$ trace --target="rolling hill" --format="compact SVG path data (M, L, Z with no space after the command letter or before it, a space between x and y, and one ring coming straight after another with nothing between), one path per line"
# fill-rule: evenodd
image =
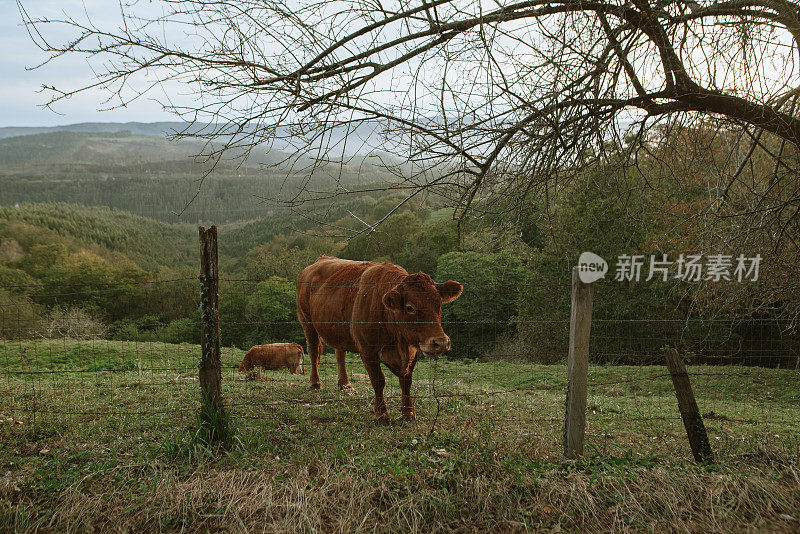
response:
M195 223L200 220L217 224L261 218L280 210L283 200L292 199L302 187L322 191L329 190L334 183L350 188L369 183L393 180L392 176L377 167L367 164L317 166L310 177L310 168L289 169L276 163L286 155L275 151L254 155L251 159L260 165L242 165L229 161L220 162L208 176L209 165L195 156L203 147L195 141L169 141L162 137L146 136L127 131L112 133L96 133L56 131L0 139L0 205L12 206L19 203L44 203L59 202L115 208L162 221Z
M60 132L97 133L114 133L128 131L135 135L153 136L163 138L166 134L184 129L187 124L182 122L156 122L152 123L130 122L122 123L110 122L106 123L89 122L47 127L32 127L22 126L0 127L0 139L11 137Z
M125 256L144 270L153 271L161 267L177 268L194 266L197 262L197 237L195 229L187 226L173 225L105 207L93 207L62 203L41 203L0 207L0 241L16 241L25 252L38 245L55 244L63 245L67 250L89 249L103 257Z
M61 132L40 133L0 139L0 166L54 165L97 164L115 166L170 161L191 162L191 157L201 151L201 146L195 142L180 141L170 142L162 137L136 135L128 131L112 133L88 133L65 131Z

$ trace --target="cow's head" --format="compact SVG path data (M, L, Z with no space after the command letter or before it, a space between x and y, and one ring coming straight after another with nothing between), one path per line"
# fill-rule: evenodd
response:
M407 276L398 284L385 293L382 300L385 307L392 313L398 333L404 340L420 349L425 355L437 355L448 351L451 345L449 337L444 333L441 324L441 304L450 302L459 297L462 291L461 284L453 280L442 283L435 283L430 276L422 272Z

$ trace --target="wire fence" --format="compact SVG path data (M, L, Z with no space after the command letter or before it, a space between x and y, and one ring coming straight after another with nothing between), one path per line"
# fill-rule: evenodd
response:
M692 384L717 457L763 454L800 455L800 339L787 324L774 320L626 320L595 318L592 323L587 411L586 454L691 457L669 374L663 364L663 348L675 346L687 361ZM169 321L146 317L140 320L119 320L98 330L83 316L52 317L46 326L18 306L0 305L0 385L0 428L4 434L45 428L81 439L109 439L134 434L145 440L164 440L195 423L200 402L198 371L199 314ZM448 315L446 304L442 326L454 342L451 353L435 358L423 356L414 371L412 396L417 420L396 427L408 436L450 435L456 447L459 439L489 440L498 448L540 459L560 456L563 426L569 320L540 320L521 318L500 322L486 309L485 319L457 320ZM294 282L223 279L221 288L222 380L225 409L244 433L256 428L275 439L297 432L316 432L327 424L344 430L353 425L372 424L373 387L358 354L347 353L346 366L353 390L339 391L337 360L328 347L320 362L321 390L309 389L309 359L303 332L294 316ZM71 284L36 296L63 304L121 298L135 288L180 295L189 308L197 308L200 283L196 278L182 278L112 285ZM280 371L237 372L248 346L277 341L303 345L305 375ZM393 420L400 417L401 392L397 379L387 370L385 396Z

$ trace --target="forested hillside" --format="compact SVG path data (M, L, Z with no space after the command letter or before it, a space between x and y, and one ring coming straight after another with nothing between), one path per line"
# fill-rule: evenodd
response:
M410 272L425 271L438 280L455 279L465 285L462 297L444 308L443 319L458 351L452 356L520 358L546 362L561 360L566 352L571 270L581 252L590 251L608 260L610 272L596 287L593 334L596 360L636 363L658 356L666 340L680 340L684 348L711 362L736 354L740 362L792 363L796 334L791 329L791 286L784 282L793 278L792 251L765 252L755 243L745 250L766 255L757 283L730 281L688 283L675 277L613 281L616 257L626 254L645 258L732 251L733 243L705 230L709 222L695 215L707 199L707 185L715 166L695 164L678 179L664 173L658 161L678 160L673 146L636 171L621 172L612 163L587 170L584 176L517 206L488 188L475 198L474 207L482 216L457 219L446 190L424 194L404 203L403 193L386 189L390 176L367 166L321 168L310 177L297 170L221 166L201 183L202 166L188 159L170 159L186 147L161 151L162 141L130 135L60 132L0 141L0 156L14 162L0 168L0 288L7 336L36 336L60 320L87 324L85 336L100 329L108 338L197 342L197 221L220 225L222 344L243 348L269 341L303 341L295 315L294 282L300 270L322 254L398 263ZM314 190L334 189L336 193L288 207L279 200L295 194L301 182ZM374 229L368 228L401 203L396 213ZM102 147L114 155L107 162L98 156ZM50 150L37 154L34 147L46 144Z
M196 262L195 229L191 226L172 225L138 216L127 212L101 206L86 206L63 203L21 204L14 206L0 206L0 234L5 239L15 239L25 247L58 243L68 248L93 247L105 256L124 255L143 269L154 269L160 266L193 267Z
M26 202L64 202L111 207L162 221L195 223L200 220L220 223L253 219L270 215L281 208L281 201L291 200L301 183L322 190L335 179L342 186L356 188L364 184L391 181L393 177L374 166L362 164L318 170L310 177L304 169L290 169L281 165L281 152L253 152L246 161L225 161L214 163L194 156L204 149L198 142L171 142L162 137L133 135L129 132L92 133L63 131L0 139L0 206ZM330 201L316 207L330 206Z
M46 335L65 330L79 336L109 333L108 327L149 316L168 321L188 316L196 309L195 290L191 278L195 276L196 236L194 227L170 225L104 207L55 204L24 204L0 207L0 304L3 319L1 329L8 338ZM182 280L166 288L159 287L151 282L165 279Z
M163 138L148 136L134 135L129 131L110 133L82 133L65 131L22 136L0 139L0 163L3 167L26 165L53 165L100 164L105 167L189 159L200 150L201 145L196 142L170 142Z

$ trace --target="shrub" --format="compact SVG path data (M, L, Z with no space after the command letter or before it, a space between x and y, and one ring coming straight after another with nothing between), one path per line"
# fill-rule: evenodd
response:
M39 334L47 338L94 339L104 338L108 336L108 327L101 321L84 309L75 307L71 308L56 306L49 311L40 328Z
M171 322L160 330L161 340L167 343L183 343L200 344L200 320L199 313L193 315L194 316L176 320Z
M41 308L26 296L13 294L0 287L0 336L5 339L19 339L28 338L35 334L41 323Z
M25 271L2 264L0 264L0 287L4 287L10 290L14 293L21 294L29 294L33 292L41 286L40 282L26 273Z
M472 357L484 355L496 339L513 329L512 318L516 315L518 295L527 278L527 273L520 259L507 250L499 253L453 252L442 255L439 259L436 274L436 281L456 280L462 283L464 290L459 299L443 306L442 322L446 332L451 338L453 345L453 355L460 357Z
M223 346L233 346L245 349L257 344L276 342L298 342L304 339L302 330L297 320L295 299L296 293L295 283L272 276L269 280L253 284L231 284L222 286L220 297L220 316L221 342Z

